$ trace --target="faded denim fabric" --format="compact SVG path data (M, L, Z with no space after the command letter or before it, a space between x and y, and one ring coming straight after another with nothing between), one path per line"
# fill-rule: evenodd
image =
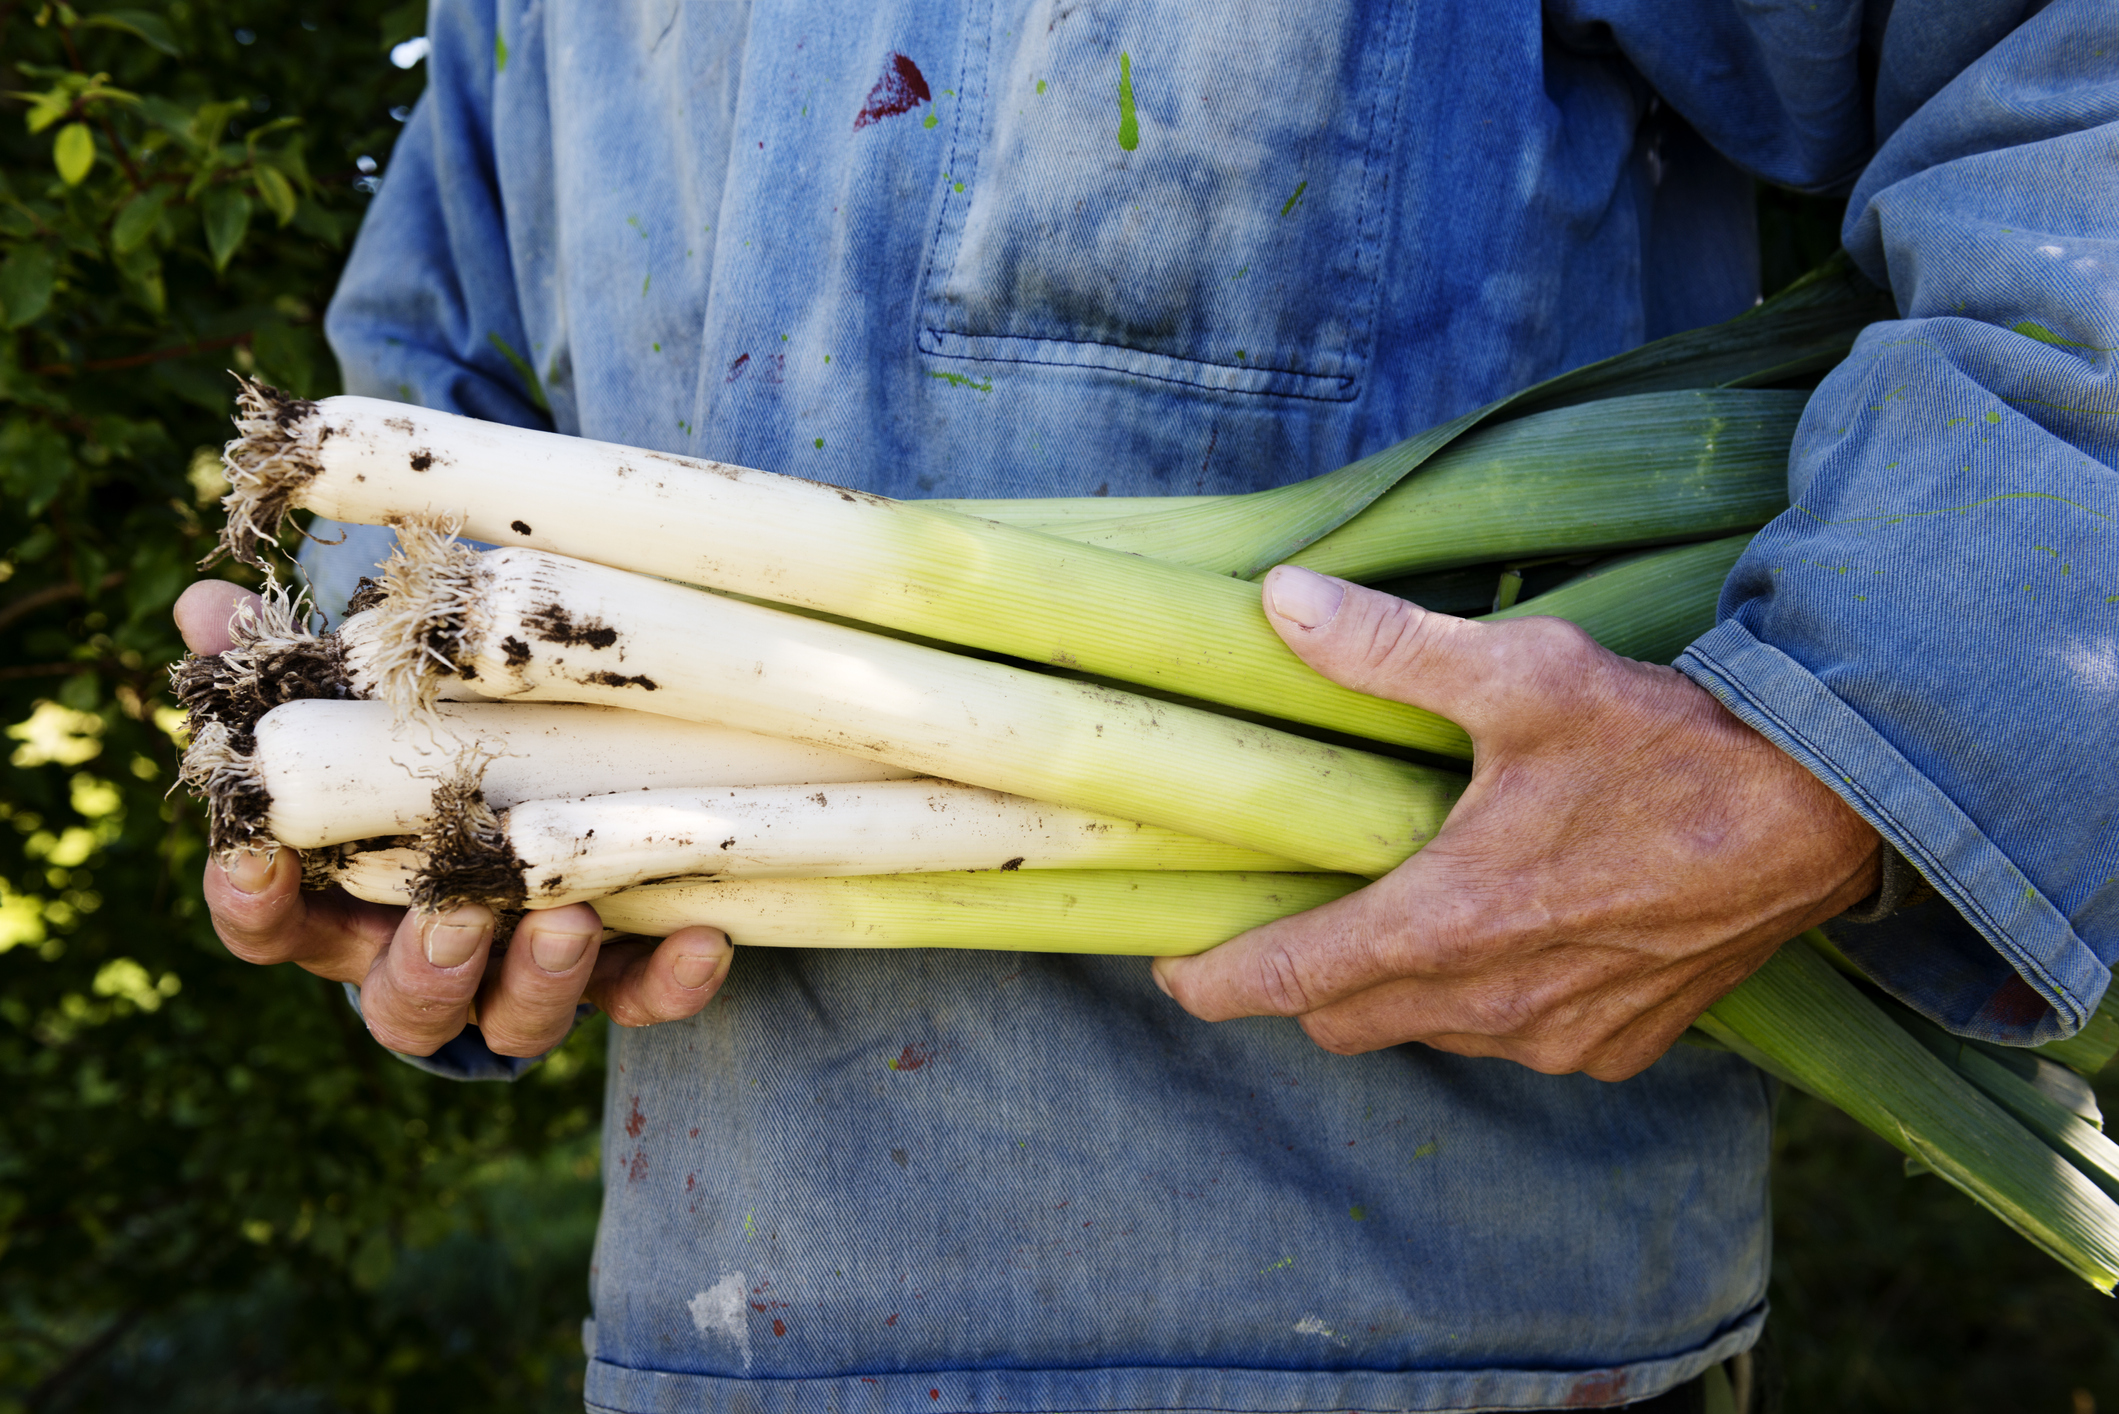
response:
M1865 957L1917 1005L2025 1039L2077 1024L2111 955L2112 632L2099 601L2031 596L2111 586L2110 282L2111 170L2109 5L1991 0L1468 3L969 0L965 3L437 0L429 75L329 319L353 391L917 497L1257 490L1327 470L1528 382L1752 304L1758 277L1747 171L1809 188L1864 181L1847 239L1913 318L1875 331L1814 402L1793 469L1797 503L1731 580L1726 618L1683 665L1857 800L1923 870L1945 865L1992 944ZM1406 1047L1351 1059L1324 1054L1284 1020L1195 1023L1155 991L1138 959L749 949L702 1017L613 1037L587 1400L600 1410L1427 1411L1601 1406L1655 1395L1750 1344L1765 1314L1767 1086L1732 1057L1683 1047L1620 1086ZM373 563L387 537L364 533L307 561L327 599ZM1990 1001L2022 974L2039 1002L1998 1018ZM1997 592L2027 555L2025 601Z

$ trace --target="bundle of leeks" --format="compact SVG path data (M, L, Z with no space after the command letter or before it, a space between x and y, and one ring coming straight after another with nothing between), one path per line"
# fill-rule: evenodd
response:
M1787 450L1806 395L1774 387L1828 367L1885 308L1844 267L1826 270L1751 314L1561 376L1323 477L1246 497L907 503L760 472L348 397L306 404L249 386L230 448L227 550L254 563L294 509L399 529L399 551L335 633L317 636L283 600L240 623L229 654L180 664L175 680L194 721L186 777L210 802L216 848L302 848L309 877L381 901L523 909L592 898L610 928L652 934L709 922L744 944L1188 953L1361 887L1431 839L1463 787L1468 738L1441 717L1338 687L1308 669L1271 632L1249 579L1288 561L1458 610L1487 583L1494 614L1558 614L1625 656L1666 661L1711 625L1719 585L1752 532L1784 508ZM2071 1096L1895 1013L1838 972L1811 941L1789 945L1699 1021L1704 1036L1840 1106L2105 1291L2119 1276L2119 1154ZM2085 1071L2109 1057L2119 1026L2048 1049Z

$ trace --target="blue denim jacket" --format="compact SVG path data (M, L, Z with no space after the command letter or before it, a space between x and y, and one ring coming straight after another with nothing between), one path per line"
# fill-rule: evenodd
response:
M1745 308L1758 294L1749 176L1820 189L1859 181L1845 239L1908 317L1873 329L1812 401L1790 473L1794 503L1732 576L1716 628L1680 665L1824 776L1944 890L1970 925L1953 942L1872 944L1862 960L1913 1003L1959 1029L2021 1043L2072 1030L2098 998L2119 939L2114 739L2119 303L2119 38L2108 2L1741 0L1181 5L1171 0L755 0L435 0L429 90L406 128L329 319L350 389L500 420L750 464L906 497L1243 492L1322 472L1537 378ZM1323 1054L1284 1020L1198 1024L1161 997L1136 959L752 949L696 1021L614 1034L587 1401L605 1410L1377 1411L1594 1407L1654 1395L1755 1340L1765 1307L1767 1088L1732 1057L1684 1047L1618 1086L1405 1047L1350 1059ZM309 561L327 598L377 557L366 533ZM451 1068L478 1072L471 1035Z

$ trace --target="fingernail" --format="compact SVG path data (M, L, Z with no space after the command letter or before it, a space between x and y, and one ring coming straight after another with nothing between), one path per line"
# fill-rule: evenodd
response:
M491 927L491 916L482 908L466 905L441 915L430 915L422 921L422 943L428 962L438 968L454 968L466 962L482 944Z
M703 956L695 954L686 954L678 958L673 967L673 974L679 986L687 990L693 990L705 986L721 969L729 954Z
M556 933L538 932L534 937L531 950L533 958L539 967L549 973L563 973L570 970L578 964L596 935L589 933Z
M225 875L237 890L247 895L254 895L263 892L274 874L275 858L270 853L245 850L223 857L222 864Z
M1273 612L1307 629L1314 629L1328 622L1337 612L1344 597L1345 586L1337 581L1296 566L1282 565L1273 570L1267 579L1267 600Z

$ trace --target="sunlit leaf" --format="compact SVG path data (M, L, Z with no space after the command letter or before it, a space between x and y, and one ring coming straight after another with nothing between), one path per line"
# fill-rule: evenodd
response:
M35 99L24 118L30 133L39 133L70 111L77 89L71 86L63 86L38 95L15 93L11 97L27 97Z
M69 186L77 186L88 176L94 165L96 154L92 132L86 123L73 122L60 129L54 144L54 164L62 180Z
M250 196L233 186L223 185L210 188L203 198L202 216L209 249L216 271L224 270L243 239L251 218L253 206Z

